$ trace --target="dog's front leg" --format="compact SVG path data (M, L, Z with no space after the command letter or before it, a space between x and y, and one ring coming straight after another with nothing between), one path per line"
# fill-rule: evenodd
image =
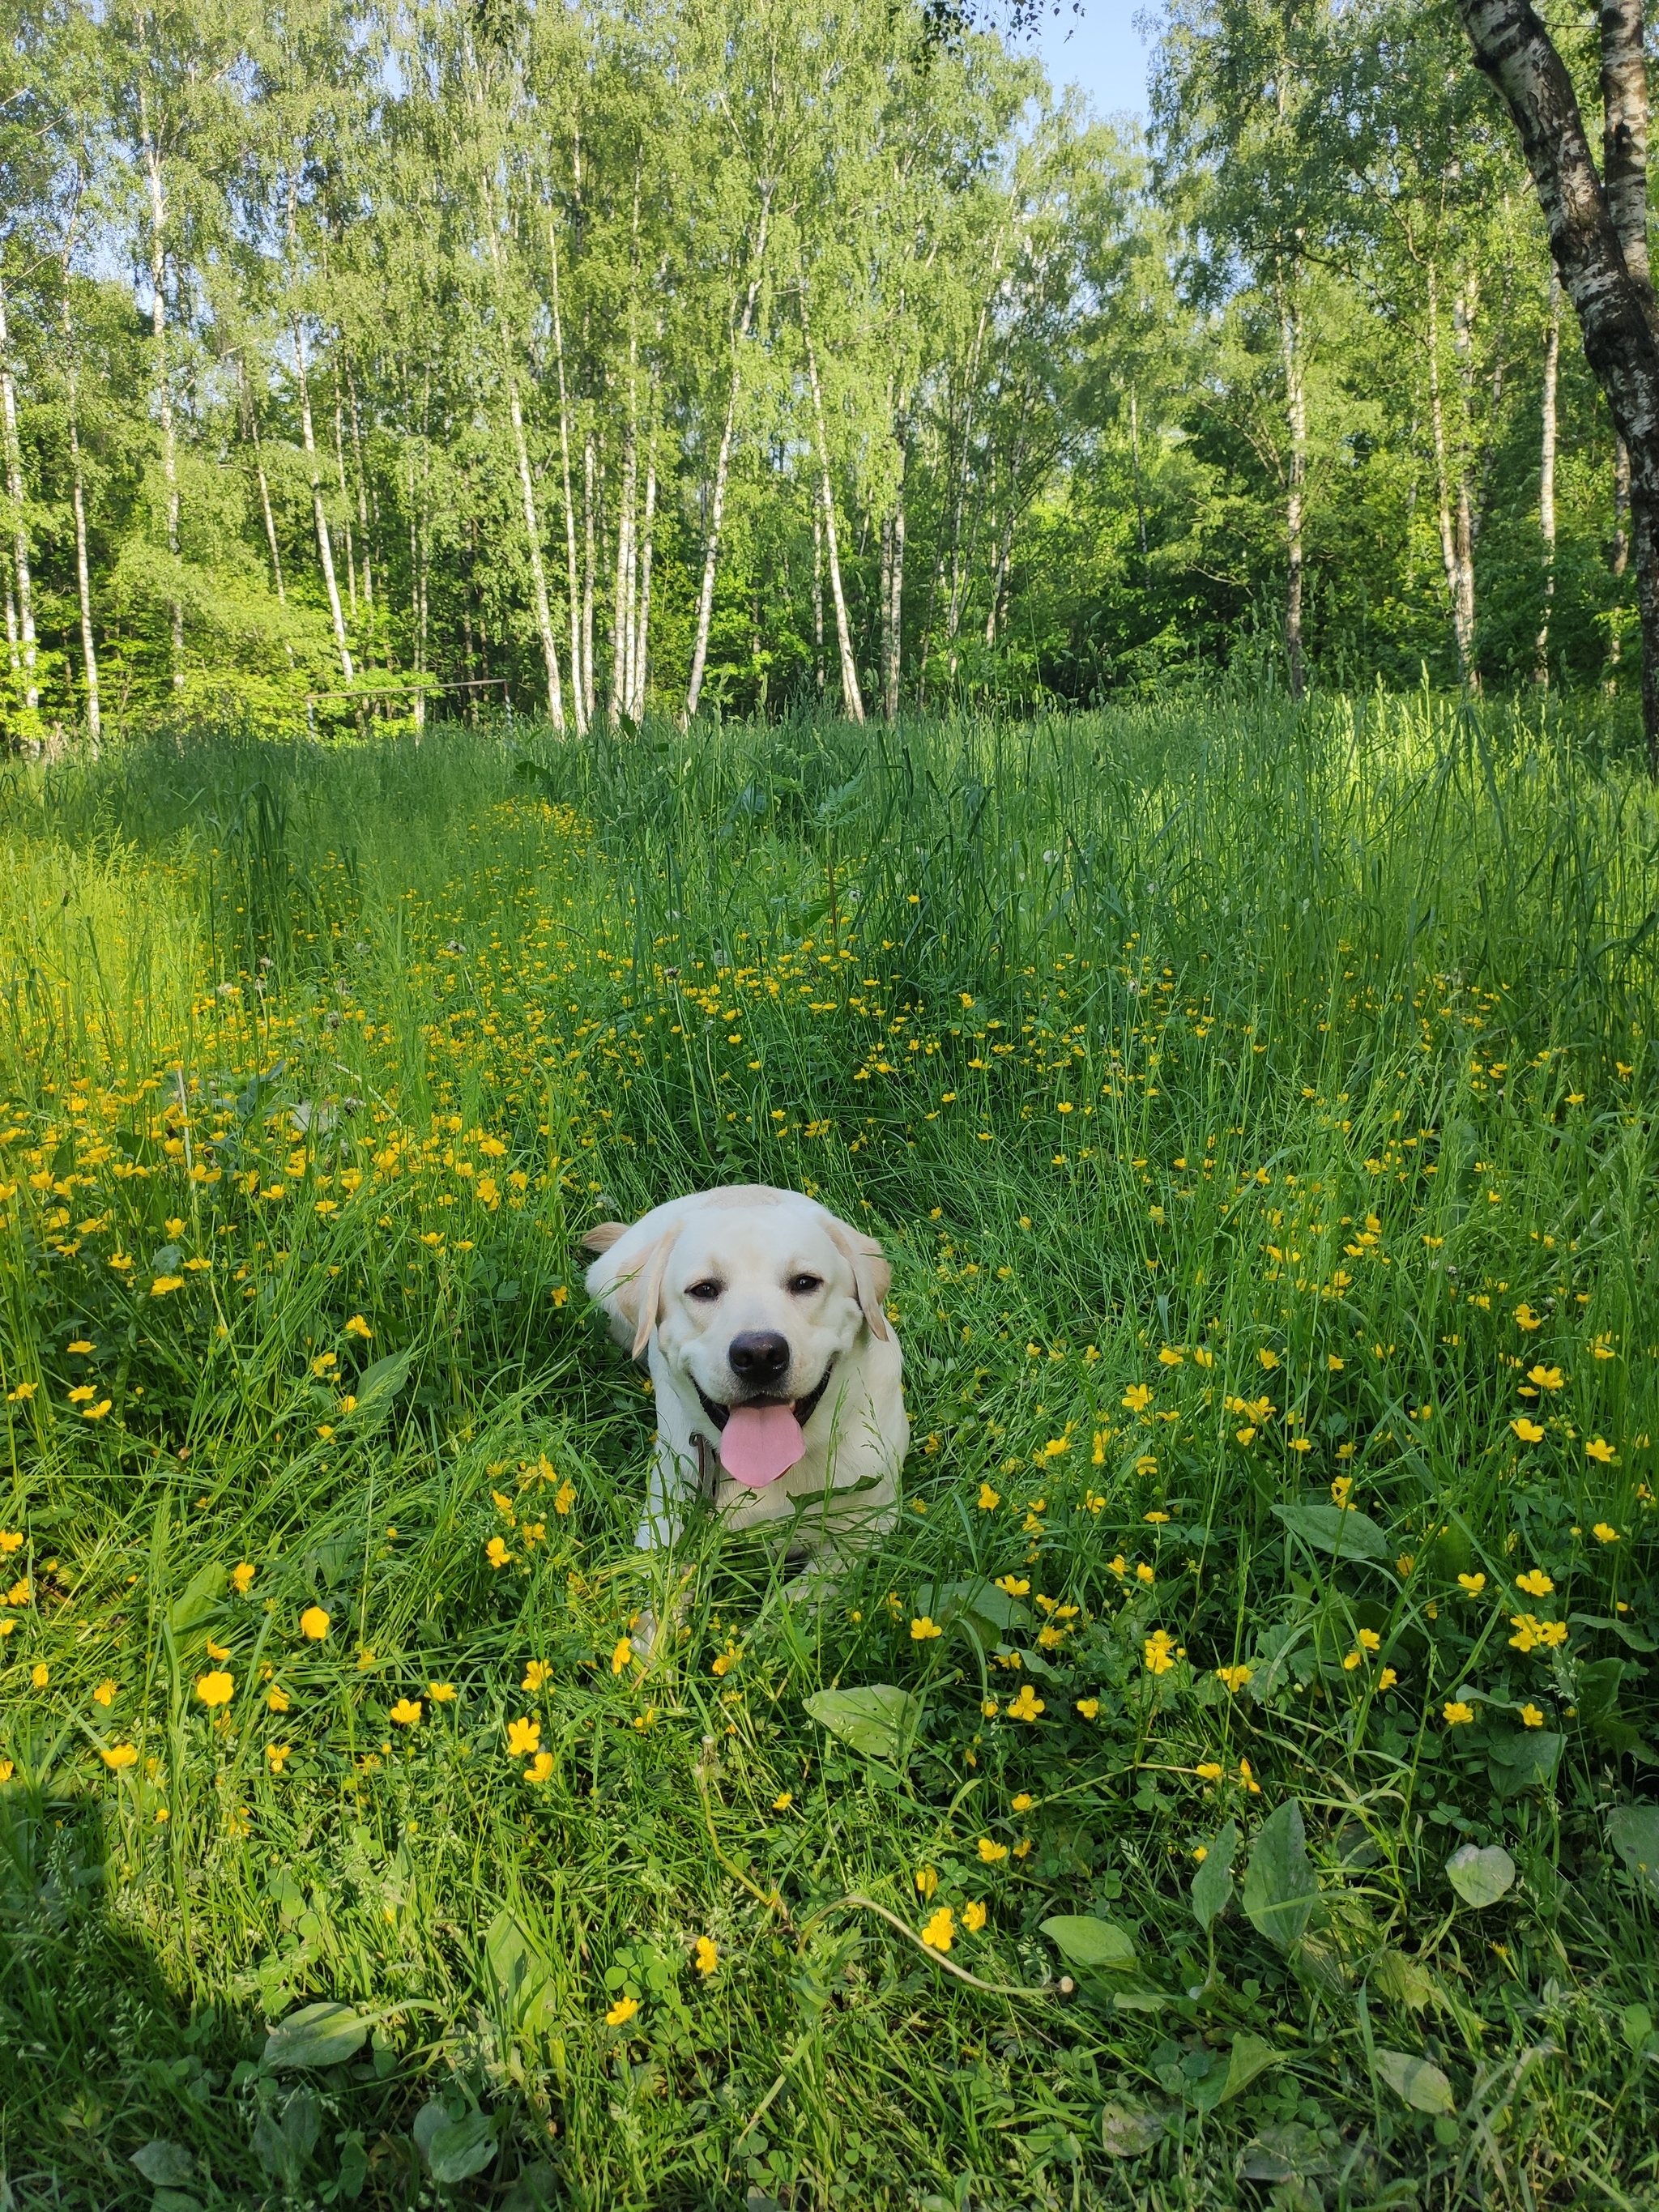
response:
M636 1535L636 1547L644 1550L666 1549L677 1543L683 1531L682 1509L696 1493L697 1469L695 1459L689 1461L666 1437L658 1437L648 1476L644 1514Z

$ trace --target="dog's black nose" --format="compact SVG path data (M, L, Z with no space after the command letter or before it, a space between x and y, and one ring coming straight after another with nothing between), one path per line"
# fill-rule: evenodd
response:
M791 1358L789 1342L781 1333L749 1330L732 1338L728 1352L729 1364L734 1374L745 1383L763 1389L779 1382L787 1370Z

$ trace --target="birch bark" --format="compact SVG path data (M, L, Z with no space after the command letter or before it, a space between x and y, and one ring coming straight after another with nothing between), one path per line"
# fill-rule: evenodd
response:
M1659 780L1659 574L1656 574L1656 520L1659 519L1659 356L1645 258L1647 88L1641 46L1639 0L1612 0L1602 16L1604 49L1614 83L1611 131L1619 137L1620 161L1614 165L1612 200L1598 176L1571 80L1543 23L1527 0L1458 0L1477 64L1492 80L1512 116L1544 216L1562 286L1579 319L1586 355L1630 452L1632 529L1644 651L1643 710L1650 773ZM1631 268L1627 244L1636 249L1638 270Z
M174 425L167 358L165 298L165 233L166 209L162 155L151 125L147 88L140 83L141 142L148 182L151 217L152 325L159 422L161 426L168 553L175 565L180 558L180 512ZM169 600L172 680L174 690L183 687L183 609L176 589Z
M101 704L93 616L82 466L78 429L78 375L71 313L68 264L64 269L61 313L65 367L67 428L70 462L78 600L86 694L88 736L94 755L101 744Z
M25 705L32 711L39 706L36 636L21 459L3 284L0 284L0 426L3 429L6 485L13 518L13 550Z
M803 276L799 295L801 326L814 412L823 537L836 627L844 711L853 721L862 726L866 720L842 580L834 499L817 357L811 333L805 282Z
M687 722L696 716L705 676L714 595L737 409L740 394L743 367L742 348L750 335L763 274L773 190L769 180L762 185L759 217L750 281L733 339L726 403L711 492L698 610L685 713Z

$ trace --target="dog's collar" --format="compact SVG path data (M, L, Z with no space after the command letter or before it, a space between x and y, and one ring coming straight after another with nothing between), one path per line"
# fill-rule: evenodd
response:
M804 1429L817 1410L823 1396L835 1364L833 1355L817 1385L805 1396L793 1402L792 1409L798 1423ZM718 1430L724 1430L732 1408L711 1400L693 1377L694 1385L704 1411ZM772 1401L754 1401L744 1402L764 1403L781 1402Z

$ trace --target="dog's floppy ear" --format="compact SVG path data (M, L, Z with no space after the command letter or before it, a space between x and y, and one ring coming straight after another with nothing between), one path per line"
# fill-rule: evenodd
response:
M827 1233L853 1268L860 1309L872 1336L884 1341L890 1334L883 1306L891 1282L891 1270L878 1243L833 1216L825 1215Z
M607 1221L593 1224L577 1239L579 1248L597 1255L605 1253L627 1233L629 1224L613 1221Z
M608 1249L587 1273L586 1285L589 1295L603 1304L611 1319L618 1341L628 1342L631 1328L631 1356L637 1359L644 1351L659 1318L662 1285L667 1262L682 1226L677 1223L664 1230L653 1243L623 1258Z

